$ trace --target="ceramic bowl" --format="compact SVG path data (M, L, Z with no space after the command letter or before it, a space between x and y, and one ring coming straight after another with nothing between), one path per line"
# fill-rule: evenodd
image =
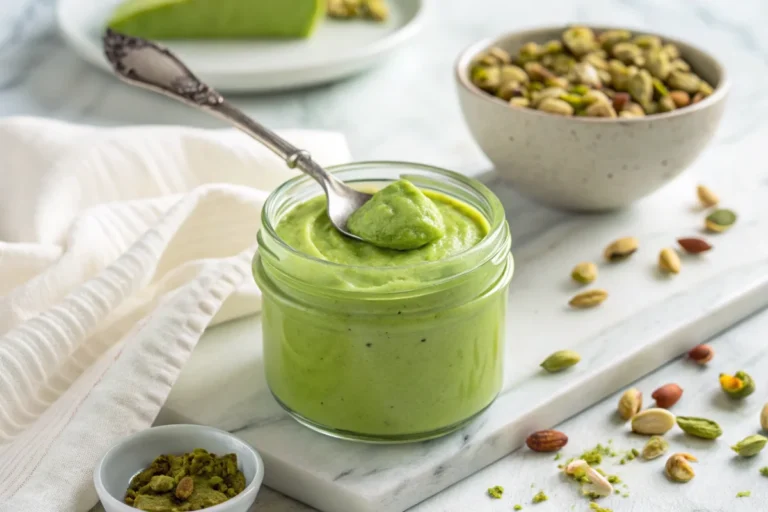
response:
M622 208L653 192L676 177L696 159L714 135L722 116L729 85L724 67L711 55L684 42L658 34L664 41L676 44L692 69L715 88L714 94L696 104L670 112L639 118L607 118L566 117L544 113L532 109L511 107L505 101L485 93L470 82L469 75L473 59L484 50L495 45L515 54L524 43L531 41L540 43L559 38L566 26L521 31L478 42L467 48L456 61L455 73L462 112L474 138L501 175L523 194L550 205L573 210L595 211ZM593 30L600 31L610 28L592 26ZM632 30L637 33L653 33Z
M138 510L122 502L123 498L132 477L145 468L160 454L183 454L201 447L216 454L236 453L239 467L244 474L247 486L240 494L222 504L207 508L205 512L247 512L255 500L264 476L264 466L259 454L251 447L231 434L214 428L195 425L169 425L149 429L139 432L120 441L107 451L97 466L94 475L94 482L97 493L106 512L134 512Z

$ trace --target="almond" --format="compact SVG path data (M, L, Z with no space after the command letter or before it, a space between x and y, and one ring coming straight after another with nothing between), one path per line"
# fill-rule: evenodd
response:
M689 351L688 356L692 361L698 364L703 365L707 363L712 359L714 355L714 351L711 346L704 344L700 344L695 347Z
M668 409L678 402L682 395L683 391L679 385L673 383L669 383L659 388L652 393L652 397L656 402L657 407Z
M532 450L538 452L554 452L558 451L566 445L568 441L568 437L562 432L554 430L543 430L531 434L526 440L527 446Z
M712 249L712 245L705 240L698 238L681 238L676 241L688 254L699 254L708 251Z

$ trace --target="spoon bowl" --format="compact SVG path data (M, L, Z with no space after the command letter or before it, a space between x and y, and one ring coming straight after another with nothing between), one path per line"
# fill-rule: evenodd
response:
M289 168L296 168L317 180L326 194L328 215L335 228L347 237L362 240L347 229L347 221L354 212L370 199L372 195L353 189L335 177L314 161L308 151L298 148L248 116L224 99L222 95L199 79L182 61L166 48L152 41L123 34L107 29L103 38L104 53L117 76L126 83L165 95L226 121L260 142L284 160Z

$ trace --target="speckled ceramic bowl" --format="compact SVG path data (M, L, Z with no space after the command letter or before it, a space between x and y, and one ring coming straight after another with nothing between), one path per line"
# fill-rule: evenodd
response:
M522 193L549 205L575 210L594 211L622 208L653 192L677 176L695 160L713 136L722 116L729 85L724 68L714 57L686 43L658 34L666 41L676 44L694 71L715 87L714 93L699 103L672 112L631 119L614 119L558 116L524 108L515 108L475 87L469 78L471 64L476 55L494 44L515 54L524 43L531 41L540 43L559 38L565 26L522 31L475 43L461 54L456 64L455 73L462 110L473 136L500 173ZM596 32L614 27L592 27Z

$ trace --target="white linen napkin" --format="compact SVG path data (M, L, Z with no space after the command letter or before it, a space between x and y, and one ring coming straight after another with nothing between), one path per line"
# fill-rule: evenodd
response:
M249 272L262 207L268 192L295 173L275 156L243 134L231 130L209 131L175 127L94 128L32 118L14 118L0 121L0 512L76 512L89 510L97 501L91 475L99 458L115 440L151 425L190 353L207 325L259 311L261 298ZM348 149L341 134L289 130L281 134L325 165L349 161Z

